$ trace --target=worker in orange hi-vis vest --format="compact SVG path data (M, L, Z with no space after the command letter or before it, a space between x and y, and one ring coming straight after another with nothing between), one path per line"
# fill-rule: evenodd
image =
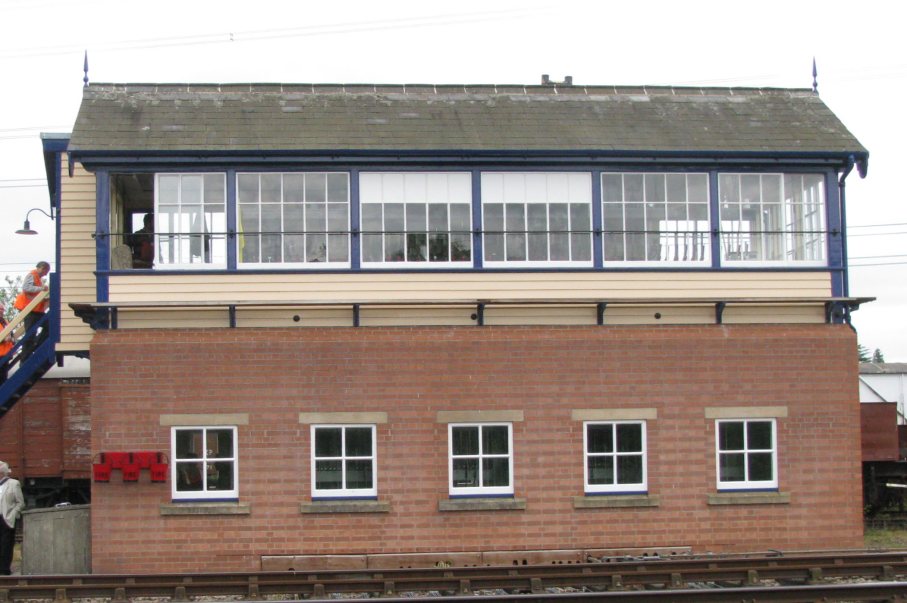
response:
M15 298L15 309L22 311L41 291L47 291L48 287L44 280L50 270L49 262L42 261L37 263L36 268L32 270L25 276L21 293ZM23 349L20 362L24 362L31 354L33 350L47 338L47 326L41 329L40 335L34 334L23 343ZM27 334L43 316L47 308L47 301L45 300L35 306L26 317L24 323Z
M12 332L0 341L0 385L4 382L8 376L9 360L6 356L13 348L15 343ZM0 332L8 325L6 318L6 307L0 302Z

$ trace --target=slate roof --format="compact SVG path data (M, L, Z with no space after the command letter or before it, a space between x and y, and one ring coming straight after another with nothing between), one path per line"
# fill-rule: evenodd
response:
M877 363L865 362L860 364L860 374L907 374L907 363Z
M866 150L811 89L792 89L565 86L238 84L91 84L85 91L68 150L87 154L122 151L185 154L196 152L351 152L411 151L415 152L578 151L637 154L656 153L854 154L865 160Z

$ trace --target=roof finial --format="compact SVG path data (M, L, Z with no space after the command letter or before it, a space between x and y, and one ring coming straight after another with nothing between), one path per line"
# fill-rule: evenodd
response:
M84 54L84 66L83 64L84 75L83 80L85 88L89 87L88 67L87 48Z
M812 89L814 93L818 94L817 73L816 59L813 56L812 72L813 80L812 85Z

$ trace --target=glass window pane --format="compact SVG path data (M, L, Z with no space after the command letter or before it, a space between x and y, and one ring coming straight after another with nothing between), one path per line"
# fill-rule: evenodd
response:
M721 454L719 458L719 469L720 481L724 482L735 481L745 481L744 464L744 454L739 454Z
M613 452L613 425L587 425L587 452L592 453L608 453Z
M309 203L322 203L326 201L326 174L305 174L305 201Z
M525 210L524 204L506 204L505 209L505 221L507 234L505 242L506 246L506 260L511 261L526 261Z
M346 465L347 472L346 477L347 482L346 487L352 489L358 489L373 488L372 460L349 460Z
M510 482L509 477L509 460L506 458L485 458L482 463L483 471L483 486L488 487L495 487L508 486Z
M220 174L209 174L204 176L204 203L209 206L214 205L218 205L222 206L225 202L225 183L224 176Z
M342 461L338 460L319 460L315 462L316 480L316 489L342 489Z
M664 174L645 174L645 198L647 202L664 202L666 193L665 178ZM681 183L683 180L683 176L669 175L667 191L668 199L677 199L677 188L676 179L680 177ZM680 200L684 200L685 196L684 190L683 195Z
M234 462L217 462L215 463L208 463L207 486L209 490L230 490L234 489L233 470Z
M477 455L479 452L478 427L470 426L468 427L453 427L451 431L453 455Z
M203 482L202 478L203 470L203 462L177 462L176 467L176 487L177 491L201 491L203 488Z
M740 450L744 449L743 422L723 422L718 424L719 432L719 450L723 451Z
M751 453L748 455L749 471L749 481L769 481L773 479L772 470L772 453Z
M442 232L446 233L449 229L448 224L448 206L445 204L433 204L429 206L429 216L428 218L429 230L435 232Z
M642 426L638 424L617 424L617 448L618 452L642 452Z
M644 186L643 175L639 174L624 174L624 202L638 201L644 201Z
M588 480L590 485L609 485L614 484L614 469L612 456L596 456L587 458Z
M342 449L342 437L340 428L319 428L315 430L315 457L340 457Z
M261 203L281 203L281 188L282 178L280 174L261 174Z
M687 175L688 193L688 201L691 203L708 203L708 184L707 175L703 174L692 174Z
M214 430L208 430L207 434L208 438L208 458L233 458L233 437L234 433L232 429L216 429Z
M484 253L486 261L504 261L504 236L500 234L503 230L503 216L504 212L502 204L488 204L483 206L483 221L485 233L484 238Z
M643 480L643 463L641 455L630 455L628 456L619 456L617 460L617 483L622 484L641 484Z
M180 180L179 176L175 176L159 175L157 184L158 202L161 204L176 204L179 200L179 184Z
M181 203L184 205L190 204L199 205L203 204L202 191L203 176L197 175L184 175L180 177L181 193Z
M372 429L367 427L346 428L346 456L371 456L372 452Z
M338 235L332 234L328 236L328 261L333 262L346 262L349 258L349 243L348 234Z
M483 454L507 454L509 447L508 437L509 429L505 426L482 426L482 450Z
M431 234L429 240L429 257L431 261L448 261L449 255L449 235L445 234Z
M202 430L178 430L176 433L176 459L192 459L201 458L204 454L204 448L202 445Z
M772 443L772 423L767 421L751 421L747 423L747 448L750 450L770 450L773 448Z
M604 202L615 202L620 203L623 199L623 189L622 174L602 174L602 193Z
M452 459L452 483L453 487L477 487L480 485L478 472L479 462L477 458L469 458Z
M283 201L286 203L302 203L304 200L304 184L305 176L302 174L283 174Z
M331 202L340 202L347 203L349 199L348 190L348 179L347 174L333 173L327 175L327 200Z

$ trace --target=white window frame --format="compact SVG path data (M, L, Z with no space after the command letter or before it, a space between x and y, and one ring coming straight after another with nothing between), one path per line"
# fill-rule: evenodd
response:
M828 238L826 234L827 191L823 174L806 172L777 173L771 172L747 173L721 172L718 176L720 251L722 265L746 267L778 266L823 267L828 265ZM766 227L751 224L743 219L735 220L724 212L737 205L740 211L753 205L760 207L779 205L781 212L777 229L769 232L758 232ZM761 236L760 248L766 248L768 237L775 237L782 246L783 259L766 259L748 256L756 253L742 251L753 245L753 241ZM764 202L765 177L780 179L780 199L778 204ZM743 177L759 177L759 199L743 199L742 182ZM793 193L785 189L785 179L799 177L801 182L800 190L795 193L801 195L800 201L795 203L791 201ZM736 178L739 200L729 199L721 185L729 178ZM817 178L819 198L806 199L806 193L815 189L804 187L802 183L804 177ZM801 245L810 257L795 259L791 256L796 252L798 236L809 240ZM798 205L805 210L797 225L793 210ZM731 246L736 246L737 251L728 251ZM729 253L734 253L740 257L731 258ZM798 229L807 232L793 232Z
M705 172L640 172L614 171L601 173L601 199L603 236L601 241L604 266L650 266L695 267L710 266L712 256L711 237L709 176ZM627 256L629 244L628 236L639 236L643 238L644 249L648 252L649 237L658 238L659 255L672 256L653 259L632 260L610 258L608 252L608 242L611 237L620 237L623 256ZM666 217L659 221L658 231L642 233L628 224L629 205L639 205L643 213L644 230L650 208L660 207ZM621 201L607 200L605 179L614 176L621 176ZM641 177L642 181L642 199L626 199L626 181L627 176ZM684 201L668 197L668 177L684 177ZM664 185L664 199L650 199L649 177L660 178ZM705 179L705 198L691 200L691 177ZM621 227L619 233L610 223L608 207L621 206ZM706 218L691 218L692 206L705 206ZM685 217L672 217L671 209L683 205ZM675 260L673 256L682 256Z
M360 172L359 177L360 247L360 261L362 267L382 269L436 269L469 268L473 266L474 243L472 238L473 220L472 178L470 172ZM404 213L403 244L404 257L398 261L386 260L386 247L388 235L398 234L386 232L384 208L388 204L403 204ZM452 256L453 235L464 235L469 245L469 258L464 260L443 260L431 261L430 256L431 244L430 240L433 232L448 234L448 257ZM409 236L426 232L426 258L420 261L407 259ZM451 231L451 205L467 206L469 224L466 233ZM406 207L412 205L426 205L426 231L416 227L411 233ZM447 231L432 231L429 223L431 206L447 206ZM371 228L366 226L364 213L366 206L382 205L382 222L380 235ZM369 238L381 236L382 246L382 260L366 260L366 245Z
M482 172L481 177L481 186L483 237L483 266L491 268L499 267L522 268L589 267L594 266L592 192L592 172L564 172L550 171L546 172ZM571 260L529 260L529 207L543 205L547 207L553 204L568 204L567 246L571 256ZM503 260L488 259L489 237L501 235L501 231L489 227L486 211L487 205L504 204L503 223ZM573 220L569 207L572 203L588 205L588 233L572 234ZM509 204L523 206L523 231L512 233L507 233L507 208ZM506 260L508 237L523 237L524 260ZM573 260L572 236L588 236L589 259ZM551 253L551 232L540 233L547 238L548 258ZM550 231L550 209L546 214L546 223Z
M478 422L474 423L448 423L448 476L449 493L450 497L464 496L513 495L514 491L513 456L513 427L511 422ZM478 462L480 486L475 487L454 486L454 458L476 458ZM508 477L509 483L505 486L483 486L484 474L482 467L482 461L486 458L508 458ZM482 429L486 427L506 427L508 436L508 452L504 454L484 454L482 448ZM477 428L479 449L478 454L472 455L454 455L453 448L453 432L454 428Z
M620 421L583 421L583 436L584 484L585 492L589 494L608 493L647 493L647 424L645 420L624 420ZM614 461L612 470L616 482L612 484L590 484L589 461L591 457L611 457ZM618 458L625 456L637 456L642 458L642 481L637 483L617 483ZM639 425L641 432L641 452L619 452L617 444L617 429L618 425ZM607 425L612 427L612 434L613 452L593 453L589 451L588 435L590 426L600 426Z
M718 490L778 490L778 457L777 420L773 418L747 418L745 419L716 419L715 424L715 446L716 480ZM721 472L721 454L744 454L744 471L745 479L737 481L722 481ZM749 456L754 453L770 453L772 460L772 480L749 480ZM720 425L732 423L742 424L744 438L743 449L737 450L720 450ZM772 446L768 449L757 449L749 447L747 426L751 423L770 423L771 429Z
M318 270L350 268L351 251L350 217L351 199L350 173L346 172L305 171L264 172L256 171L245 171L236 173L236 202L235 206L237 230L236 244L237 268L242 269L266 268L271 269L305 269ZM259 256L261 256L261 237L266 235L244 235L242 223L242 207L255 205L259 207L259 225L261 221L261 205L280 206L280 232L271 234L281 237L281 260L270 262L264 261L250 262L243 261L243 241L246 236L259 236ZM288 262L283 260L285 236L298 236L302 241L303 253L307 254L308 237L322 235L322 231L317 230L310 233L307 225L309 208L316 205L324 206L325 261L308 260ZM285 199L285 180L286 176L301 176L304 180L311 176L325 176L325 200L317 202L306 201L290 204ZM343 230L331 234L330 221L330 207L341 203L328 199L327 177L341 175L346 178L345 219ZM263 204L261 196L261 176L280 176L281 187L279 202ZM288 235L285 225L286 220L285 209L287 205L294 206L299 204L305 213L302 230L292 230L299 235ZM258 179L258 204L243 203L240 197L240 178L255 175ZM336 237L341 235L346 237L346 260L331 261L330 252L330 237ZM307 192L303 183L303 196Z
M226 500L236 500L239 496L239 467L238 434L236 426L218 425L188 426L172 426L171 431L171 495L173 501ZM233 455L229 457L209 457L208 449L201 451L198 457L190 460L177 457L177 433L183 431L202 431L202 441L207 442L207 434L209 430L226 431L232 431L233 447ZM232 462L233 472L232 480L234 488L228 490L208 490L209 462L213 464L219 462ZM199 476L203 489L195 491L178 491L180 470L185 463L202 463L204 469Z
M227 199L226 172L159 172L154 174L154 222L155 226L154 243L154 269L163 270L192 270L225 269L227 265ZM180 211L176 214L181 224L176 226L167 223L167 217L174 214L161 212L161 178L178 178L179 184L176 204L181 210L186 205L199 205L203 208L201 216ZM204 182L206 176L219 176L222 180L223 196L220 215L223 223L209 225L207 221L208 214L204 202ZM195 177L202 178L201 199L199 204L183 203L183 179ZM182 261L182 249L187 244L190 249L189 253L190 259L192 246L197 245L203 247L206 242L209 246L212 261L205 261L203 249L200 261ZM200 217L202 232L193 232L192 227ZM177 257L180 261L169 262L165 255ZM184 231L186 219L190 221L188 230ZM198 242L192 241L193 236L200 238ZM165 206L175 205L166 202Z
M311 495L313 499L356 498L373 498L377 496L378 485L377 441L376 440L377 432L375 424L313 424L310 426L311 458L310 470L311 482ZM317 480L316 465L318 460L325 460L340 461L342 474L341 479L342 489L317 489ZM372 488L346 488L347 462L351 460L370 460L372 467ZM341 433L341 457L316 457L316 432L320 429L339 429ZM371 455L366 457L360 456L346 456L346 431L351 428L360 429L371 429Z

